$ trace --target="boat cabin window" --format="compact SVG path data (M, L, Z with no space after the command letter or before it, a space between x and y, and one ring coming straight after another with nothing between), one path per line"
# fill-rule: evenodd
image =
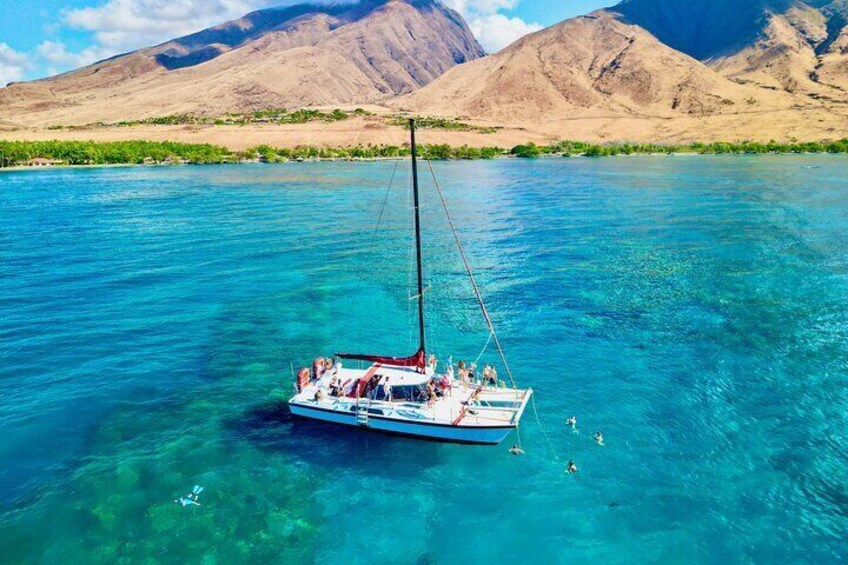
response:
M406 386L392 386L391 391L392 401L408 401L419 402L426 401L426 396L419 385L408 385Z

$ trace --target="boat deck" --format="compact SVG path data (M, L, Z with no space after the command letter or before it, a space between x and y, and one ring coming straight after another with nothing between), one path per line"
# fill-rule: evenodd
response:
M513 427L517 424L532 391L506 388L482 387L478 384L455 381L445 394L431 403L397 399L389 401L356 396L363 394L361 385L377 372L389 376L393 386L414 385L427 382L432 375L422 375L411 370L374 365L366 369L353 369L345 367L327 372L320 379L312 381L291 399L292 403L313 409L348 414L365 411L372 417L413 422L422 424L431 423L461 427ZM343 387L344 396L336 397L330 395L330 381L337 375ZM316 399L317 391L321 391L320 398Z

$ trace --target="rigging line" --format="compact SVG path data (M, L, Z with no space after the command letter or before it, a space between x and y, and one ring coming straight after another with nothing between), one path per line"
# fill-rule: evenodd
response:
M547 444L552 456L558 462L562 462L557 454L557 453L549 436L541 422L536 406L535 399L535 394L533 394L530 399L536 421L546 440Z
M482 357L485 353L492 340L492 332L489 332L489 335L485 344L479 355L477 357L474 362L474 365L477 365Z
M375 228L372 234L368 249L367 255L370 256L373 250L377 235L379 232L394 181L400 162L400 160L396 160L394 166L386 191ZM350 301L347 314L343 320L343 331L336 335L338 336L346 334L349 321L357 298L360 294L364 285L364 277L360 276L356 291L352 296L354 298ZM367 262L363 262L363 266L360 271L359 275L364 275L366 268Z
M461 256L467 273L471 282L474 293L481 309L482 314L497 348L504 366L513 388L517 388L514 378L486 307L469 262L465 253L442 191L433 169L431 161L427 158L427 163L447 218L448 222Z

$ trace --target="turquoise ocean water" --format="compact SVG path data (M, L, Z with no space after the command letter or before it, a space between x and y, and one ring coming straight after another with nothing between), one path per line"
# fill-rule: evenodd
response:
M848 161L841 157L678 157L434 163L520 384L536 389L538 413L551 445L529 410L521 433L527 456L511 457L503 447L454 446L377 435L292 419L286 408L291 368L342 348L403 355L415 349L415 311L409 299L410 232L407 164L402 162L371 254L373 230L395 163L311 163L278 165L56 170L0 173L0 548L7 563L734 563L839 562L848 553ZM428 339L439 358L474 359L487 337L429 183L425 181ZM172 501L196 484L205 486L201 507L182 508ZM570 414L579 417L579 435L564 426ZM562 472L568 458L580 467L573 477ZM603 430L607 446L593 445L595 430Z

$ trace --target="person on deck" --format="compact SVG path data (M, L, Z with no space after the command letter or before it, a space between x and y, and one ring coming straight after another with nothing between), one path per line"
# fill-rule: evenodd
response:
M341 385L340 379L334 375L329 385L330 395L334 397L338 397L342 396Z
M389 382L389 378L387 376L382 384L383 389L384 399L387 402L391 402L392 388Z
M496 369L493 365L490 368L490 380L492 385L496 387L498 386L498 374Z
M442 395L445 396L451 395L453 392L453 386L451 383L451 379L449 375L442 375L439 381L439 389L442 391Z
M432 406L437 399L435 387L432 381L428 381L426 388L426 393L428 405Z
M323 376L325 369L325 362L324 358L316 358L313 363L313 379L318 380Z
M465 385L469 385L469 374L466 368L465 362L461 359L458 364L458 375L461 382Z
M484 385L489 383L489 382L491 370L490 366L487 364L485 364L482 372Z
M428 362L428 366L430 367L431 371L435 373L437 368L438 362L436 356L432 353L429 357Z

